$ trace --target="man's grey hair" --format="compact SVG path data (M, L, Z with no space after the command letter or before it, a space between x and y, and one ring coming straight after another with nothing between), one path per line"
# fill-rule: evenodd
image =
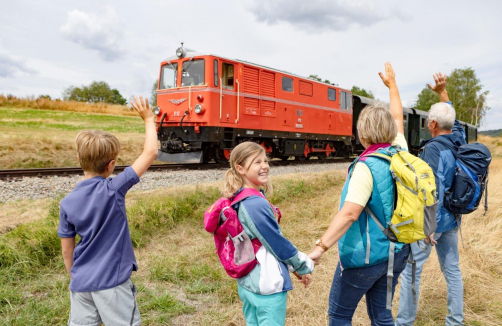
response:
M451 131L453 127L455 121L456 113L453 107L449 103L441 102L435 104L431 106L428 117L429 121L436 121L437 125L440 130L446 130Z

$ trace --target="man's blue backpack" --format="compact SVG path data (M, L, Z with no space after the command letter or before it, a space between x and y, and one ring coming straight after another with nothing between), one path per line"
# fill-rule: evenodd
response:
M443 202L443 206L452 213L459 214L469 214L478 208L484 191L485 191L485 211L487 210L488 182L489 165L492 159L491 154L486 146L478 142L470 144L466 144L456 148L449 142L439 139L435 139L450 148L456 159L456 169L454 179L451 187L445 194Z

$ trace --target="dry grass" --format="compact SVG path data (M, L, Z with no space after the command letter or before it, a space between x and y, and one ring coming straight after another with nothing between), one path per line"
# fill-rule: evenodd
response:
M481 211L465 216L462 231L465 248L460 248L461 266L465 286L464 311L466 325L499 325L502 318L502 268L500 264L502 257L502 246L501 199L493 194L489 199L490 209L485 217ZM341 186L337 185L327 189L320 195L311 200L286 200L281 203L281 209L285 217L282 223L283 232L301 250L307 252L312 249L313 243L325 230L338 206ZM288 294L287 325L294 326L328 325L327 314L328 299L331 283L338 259L336 249L327 253L313 275L313 283L307 290L295 281L295 289ZM138 279L146 279L155 256L178 256L191 255L197 263L210 263L216 259L216 255L210 255L213 244L200 224L196 226L188 224L153 240L152 244L138 251L138 258L143 268L137 275ZM424 269L418 315L415 325L435 325L444 324L444 319L447 314L446 284L440 270L436 255L432 254ZM206 294L195 298L185 294L183 287L179 286L174 291L181 300L195 299L197 309L195 313L178 317L172 325L244 325L240 300L230 304L222 304L214 295ZM502 159L496 159L493 163L491 172L490 193L495 194L502 190ZM364 298L356 311L352 325L369 325ZM299 180L317 183L324 174L307 174L295 177L295 182ZM333 171L329 174L341 183L345 177L343 172ZM399 290L397 290L393 307L393 316L397 313ZM273 179L284 181L291 177L281 176Z
M478 142L485 144L490 150L493 157L502 157L502 137L493 137L480 135L478 138Z
M28 200L12 201L5 203L0 203L0 235L1 235L15 228L20 225L32 222L45 216L51 199L40 199L38 200Z
M236 294L235 282L224 274L215 254L212 237L202 228L202 222L190 218L172 227L159 226L144 245L135 250L140 269L132 278L140 288L139 299L145 325L228 325L239 326L245 324L241 310L241 303ZM499 325L502 318L502 247L501 198L495 194L502 192L502 159L496 157L491 168L489 210L485 217L481 211L464 217L462 232L465 248L460 248L461 266L465 289L465 325ZM284 216L282 223L283 233L302 251L307 252L312 249L314 241L324 232L338 206L341 188L345 175L342 171L273 177L276 188L272 200L279 203ZM287 326L328 325L327 312L329 290L338 258L334 247L325 256L313 275L313 283L307 290L295 281L295 289L288 294ZM432 254L424 269L418 315L415 325L419 326L444 324L444 319L447 313L446 288L435 254ZM193 311L184 313L165 322L157 318L161 311L146 305L152 297L168 293L181 302L192 307ZM133 207L138 204L154 205L147 200L169 199L194 190L194 186L177 187L145 192L133 192L127 196L127 207ZM3 204L0 208L13 214L21 207L27 207L22 215L39 214L38 203ZM370 325L363 298L354 316L353 325ZM398 292L394 299L393 315L397 313ZM64 273L61 265L58 273ZM205 184L200 190L208 189ZM211 186L221 186L220 182Z
M53 100L49 99L32 97L18 98L14 96L0 94L0 106L23 108L29 108L45 110L67 111L91 113L102 113L116 115L133 116L137 114L130 108L124 105L113 105L104 103L88 104L90 103L71 101Z
M17 128L1 128L0 139L0 169L60 167L73 166L79 166L76 156L74 141L77 132L73 131L58 131L53 133L42 130L33 130L29 133L24 130L21 131ZM113 133L119 139L121 146L121 151L118 158L118 165L122 165L131 164L141 153L143 149L144 139L141 135L130 133Z

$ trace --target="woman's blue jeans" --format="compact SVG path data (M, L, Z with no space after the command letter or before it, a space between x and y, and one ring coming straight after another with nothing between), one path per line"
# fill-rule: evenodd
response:
M330 326L341 326L352 325L351 321L356 308L363 295L366 295L367 312L371 321L371 325L380 326L393 326L394 322L392 316L391 310L386 309L387 287L387 272L388 262L384 262L373 266L341 270L340 263L338 265L334 277L329 298L329 306L328 313ZM400 252L395 254L393 273L394 272L392 291L393 295L400 274L404 269L406 265L410 250L410 245L405 245Z

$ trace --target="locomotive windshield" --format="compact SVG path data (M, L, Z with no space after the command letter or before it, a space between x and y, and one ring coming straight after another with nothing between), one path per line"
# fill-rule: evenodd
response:
M176 87L177 73L177 63L173 63L175 64L168 64L163 66L162 69L161 79L159 89L167 89L171 88Z
M182 81L182 86L191 86L204 85L205 82L204 77L204 62L203 58L198 60L190 60L183 62Z

